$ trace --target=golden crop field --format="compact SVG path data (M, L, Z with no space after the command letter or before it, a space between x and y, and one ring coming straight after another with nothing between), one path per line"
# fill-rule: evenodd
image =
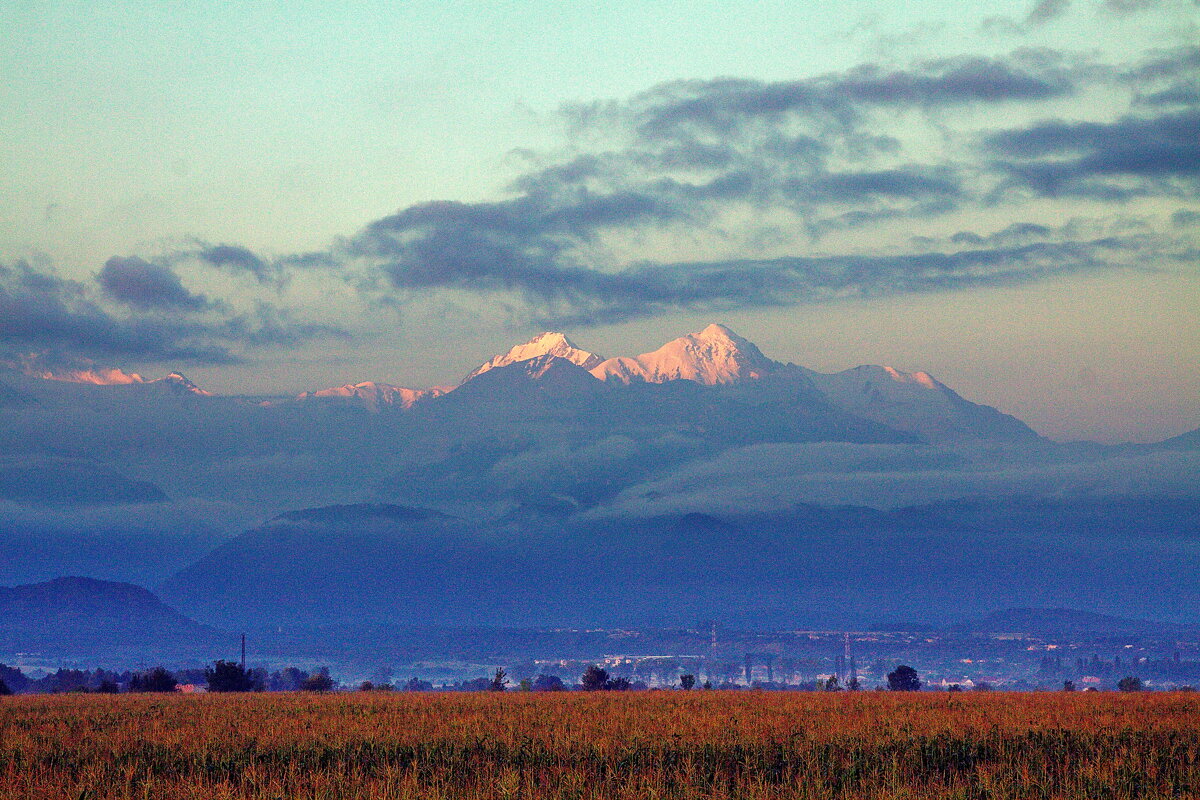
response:
M222 798L723 798L1119 798L1200 797L1200 694L798 693L695 692L410 694L404 693L200 695L67 695L0 698L0 799L9 800L137 798L207 800Z

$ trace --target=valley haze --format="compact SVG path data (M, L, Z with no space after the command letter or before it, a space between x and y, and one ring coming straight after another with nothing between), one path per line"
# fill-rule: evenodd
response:
M409 641L417 630L461 631L454 652L481 636L510 657L520 631L607 628L684 631L704 621L733 630L868 630L898 622L931 629L1009 608L1076 608L1167 623L1192 623L1200 609L1195 552L1200 506L1200 438L1195 433L1149 445L1058 444L993 408L967 400L929 374L868 365L830 375L771 358L726 326L712 324L639 356L607 358L580 348L562 333L544 332L482 363L457 385L415 389L365 382L278 398L220 397L175 374L154 381L127 374L35 374L13 368L0 374L5 524L0 582L27 585L72 574L149 586L187 621L161 623L146 648L183 658L241 629L282 660L289 652L358 664L398 656L375 639ZM85 633L42 643L14 629L0 643L12 651L81 657L131 652L127 623L103 646ZM1156 627L1151 641L1179 638ZM87 597L91 583L70 589Z

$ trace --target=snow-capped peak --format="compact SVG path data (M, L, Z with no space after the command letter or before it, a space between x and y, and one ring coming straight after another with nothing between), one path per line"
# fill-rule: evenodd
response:
M657 350L631 358L614 358L601 363L590 370L594 376L603 380L615 380L625 383L638 380L655 383L684 379L708 385L730 383L738 380L759 378L781 366L768 358L753 344L723 325L711 324L698 333L689 334L669 342Z
M919 436L930 441L940 441L961 439L1036 440L1038 435L1018 420L989 407L969 402L928 373L923 371L907 372L888 366L862 365L840 372L829 374L805 370L808 376L831 404L849 412Z
M596 354L579 349L563 334L558 332L542 332L525 343L515 346L503 355L497 355L474 370L464 378L463 383L492 369L545 356L552 356L565 359L589 371L604 360Z
M88 367L90 368L59 371L30 369L25 370L26 374L47 380L98 385L124 385L146 383L145 379L138 373L126 373L118 368L110 368Z
M307 400L311 398L344 398L356 400L372 412L379 411L381 407L396 406L405 409L411 408L418 401L444 394L446 390L442 387L435 387L428 389L414 389L371 381L367 381L354 384L350 384L302 393L296 399Z
M212 396L213 393L202 389L181 373L173 372L160 379L148 380L138 373L127 373L119 368L106 368L90 366L85 368L66 370L47 370L28 368L24 370L26 374L47 380L72 383L79 383L100 386L158 385L200 396Z
M907 384L916 384L924 387L928 389L936 389L938 385L936 381L927 373L922 371L912 372L911 373L898 370L890 366L884 366L883 369L892 380L898 383Z
M150 381L150 383L167 386L173 389L189 393L200 396L213 396L212 392L202 389L181 373L173 372L161 379Z

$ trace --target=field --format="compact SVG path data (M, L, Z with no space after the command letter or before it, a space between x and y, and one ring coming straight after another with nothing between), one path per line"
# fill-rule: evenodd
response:
M786 693L693 691L640 693L452 694L373 693L174 696L128 695L67 695L0 698L0 799L190 798L728 798L1124 798L1200 797L1200 694Z

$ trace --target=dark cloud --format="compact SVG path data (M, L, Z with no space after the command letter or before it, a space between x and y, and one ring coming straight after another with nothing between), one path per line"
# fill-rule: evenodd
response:
M826 173L808 181L797 181L796 190L812 197L837 202L852 202L881 197L918 199L929 196L952 198L959 196L962 191L961 184L950 168L944 167L907 166L899 168L879 171Z
M276 263L280 270L291 268L297 268L305 270L314 269L337 269L341 263L337 257L327 251L316 251L289 255L279 258Z
M887 256L834 256L639 265L590 284L576 284L578 302L566 308L550 309L538 320L547 323L599 324L653 315L679 309L706 310L787 305L821 302L849 297L878 297L996 285L1017 285L1060 274L1111 268L1124 264L1119 255L1139 252L1145 245L1142 241L1110 238L1089 241L1041 242L1010 246L977 247L949 253L933 251Z
M949 238L913 236L915 254L631 264L623 254L645 237L659 243L676 237L690 248L714 242L723 253L805 252L831 231L894 223L920 227L936 216L1023 201L1030 196L1194 196L1198 177L1200 113L1188 105L1200 48L1156 51L1134 65L1116 66L1047 49L1025 49L997 58L964 57L920 62L902 70L870 65L802 80L770 82L733 78L667 82L623 101L606 101L562 110L576 136L557 154L513 153L526 167L493 202L426 202L402 208L322 250L267 259L238 244L198 242L153 264L136 258L112 259L98 278L105 294L144 314L126 319L113 316L83 293L63 308L125 331L135 324L166 326L166 347L204 344L221 348L289 346L314 337L345 336L340 327L307 324L270 304L242 314L187 290L171 268L209 266L283 288L295 270L328 270L362 291L370 302L397 304L430 289L513 294L531 316L560 321L602 321L688 309L728 309L1024 281L1059 272L1120 266L1131 248L1148 246L1132 238L1103 240L1026 221L988 234L962 230ZM1122 117L1105 121L1050 120L982 135L957 130L958 110L1015 109L1017 119L1030 119L1044 103L1088 89L1134 97ZM1069 0L1040 0L1022 25L1037 25L1064 14ZM205 324L164 318L205 310ZM924 125L920 149L906 147Z
M1015 223L1001 230L985 236L971 231L960 231L949 237L949 243L956 245L964 246L1001 245L1007 245L1049 238L1055 232L1050 228L1041 224L1027 223ZM932 244L935 240L924 238L922 241Z
M98 282L106 295L112 299L139 310L166 310L198 312L208 309L211 305L205 296L189 292L183 285L179 277L168 267L150 263L136 256L124 257L114 256L107 261L97 277Z
M1156 53L1122 74L1121 78L1134 92L1136 104L1153 108L1176 106L1195 108L1200 106L1200 47L1183 47Z
M1045 99L1070 93L1074 88L1066 72L1034 64L1022 64L1006 59L963 57L921 63L911 70L888 70L870 64L844 72L800 81L766 82L729 78L704 81L686 80L663 84L635 98L631 105L640 133L648 137L676 136L680 130L690 128L720 133L738 130L750 119L779 119L791 115L832 119L847 124L857 117L861 108L875 106L916 106L925 107ZM602 116L595 108L573 109L577 120L584 122Z
M981 235L970 231L961 231L952 235L949 240L952 244L961 245L978 246L986 243L987 237ZM922 244L932 244L937 241L929 237L918 237L917 241Z
M921 62L903 71L869 65L800 81L767 82L733 78L669 82L630 98L563 109L580 136L575 149L558 159L522 152L531 166L508 187L512 197L489 203L436 202L416 204L370 224L332 250L333 261L355 262L369 291L409 293L431 288L516 293L546 319L600 320L701 307L726 308L796 302L846 295L917 291L1007 280L1027 280L1059 270L1098 268L1115 262L1099 239L1080 244L1070 232L1026 221L986 235L965 231L936 246L967 249L958 254L932 253L906 258L755 261L621 266L607 246L610 236L632 240L649 232L724 237L736 248L738 233L723 228L727 215L784 216L755 234L778 243L823 237L830 231L901 220L917 224L936 215L1012 201L1026 191L1114 198L1136 194L1177 194L1196 171L1195 113L1142 117L1129 115L1110 122L1047 121L984 136L984 159L952 161L948 153L917 164L906 158L897 116L910 109L923 114L956 106L1018 102L1028 107L1101 84L1147 90L1179 77L1197 54L1188 49L1154 53L1136 65L1119 68L1045 49L1029 49L1001 58L960 58ZM1066 0L1045 1L1030 11L1031 23L1052 19L1067 10Z
M926 201L936 197L937 213L948 209L963 190L957 177L950 168L910 165L889 170L854 172L821 172L812 176L781 181L738 172L726 173L704 183L686 183L665 178L644 183L638 190L600 194L585 188L556 186L545 171L526 184L538 191L511 201L469 204L452 202L421 204L374 222L350 242L348 254L373 261L392 287L403 289L442 287L479 291L512 290L538 300L583 303L622 301L680 306L710 298L708 289L692 294L683 285L643 282L630 273L604 271L583 265L575 249L604 230L702 220L709 205L731 199L762 199L768 195L804 206L828 203L876 205L880 201ZM752 302L737 289L728 302ZM847 215L842 215L840 225L855 224ZM749 276L741 275L737 286L744 287ZM576 181L579 173L572 172L565 180Z
M766 261L726 262L649 267L638 272L644 278L693 286L697 296L716 301L738 293L750 301L763 302L764 290L775 300L789 302L826 299L831 296L874 296L953 287L957 285L1024 282L1050 271L1073 271L1100 265L1096 242L1036 243L1017 247L962 250L954 253L926 252L891 256L837 256L814 258L785 258Z
M35 352L46 365L78 363L82 360L178 362L192 364L225 364L242 362L241 348L294 343L317 337L345 335L340 329L296 323L283 312L263 303L251 314L229 315L222 306L204 301L210 317L202 320L190 314L196 304L176 281L163 280L161 269L144 270L145 260L111 258L97 279L104 296L114 295L135 310L135 314L119 315L102 306L94 288L79 282L65 280L21 261L11 265L0 264L0 355L15 361ZM148 275L157 280L129 280L130 274L141 279Z
M1138 12L1153 8L1161 4L1160 0L1104 0L1103 4L1104 8L1111 12L1119 14L1126 14Z
M293 347L314 339L350 339L350 333L341 326L298 321L290 311L262 302L257 302L253 313L234 316L224 323L221 333L232 340L241 342L250 347Z
M1128 116L1110 123L1046 121L1025 128L1000 131L986 138L986 145L993 153L1016 160L1002 160L996 164L1014 179L1039 194L1050 196L1077 195L1118 200L1150 192L1144 184L1133 187L1093 180L1108 177L1131 177L1155 180L1182 179L1188 185L1182 191L1191 196L1196 195L1196 179L1200 174L1200 109L1149 118ZM1158 192L1170 194L1160 187Z
M1034 29L1060 18L1069 10L1071 0L1036 0L1023 19L1019 19L1002 15L985 17L979 25L980 33L991 36L1024 36Z
M595 193L581 187L559 196L540 191L512 201L474 204L443 202L416 205L371 224L348 244L350 254L376 259L387 278L397 288L451 287L488 290L517 289L546 299L574 294L579 285L604 280L592 271L573 267L566 252L569 247L591 238L601 229L674 219L681 213L668 196L634 192Z
M1200 84L1193 83L1178 83L1163 89L1142 95L1138 99L1141 103L1150 106L1200 106Z
M1172 214L1171 219L1173 225L1178 228L1188 227L1200 225L1200 212L1187 209L1180 209Z
M1027 14L1025 22L1031 25L1041 25L1058 18L1066 12L1070 5L1070 0L1038 0Z
M235 273L248 273L263 284L269 282L277 278L278 268L274 265L268 263L248 249L237 245L221 244L217 245L203 245L194 253L200 261L214 267L223 268Z
M1125 81L1135 86L1158 79L1171 79L1179 77L1195 78L1197 70L1200 70L1200 46L1190 46L1155 52L1124 72L1122 76Z
M55 357L65 358L79 354L95 357L130 357L203 363L229 363L236 360L226 346L201 340L202 326L191 323L154 317L120 318L113 316L92 300L84 285L34 270L25 263L10 267L0 266L0 346L11 355L31 351L44 351Z
M1025 128L1006 130L991 135L987 140L988 146L1001 154L1023 158L1034 158L1050 155L1068 154L1084 151L1122 152L1128 149L1184 144L1197 141L1196 133L1200 128L1200 110L1185 113L1146 118L1128 116L1111 123L1047 121ZM1180 168L1187 170L1195 169L1197 165L1193 162L1180 164Z

